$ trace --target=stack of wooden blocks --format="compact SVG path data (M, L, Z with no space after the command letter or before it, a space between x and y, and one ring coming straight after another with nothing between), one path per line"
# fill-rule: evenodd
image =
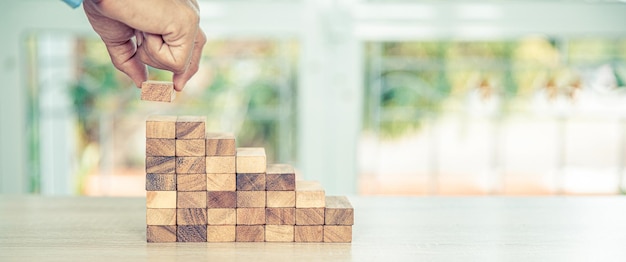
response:
M267 165L264 148L236 148L234 134L206 133L205 117L187 116L150 116L146 123L147 242L263 242L352 242L353 208L346 197L326 196L323 187L316 181L296 181L294 170L291 166L284 164Z

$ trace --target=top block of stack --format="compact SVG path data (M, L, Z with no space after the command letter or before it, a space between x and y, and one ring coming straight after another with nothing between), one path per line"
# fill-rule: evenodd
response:
M211 133L207 132L205 137L206 141L206 146L205 144L206 152L206 156L235 156L236 152L235 138L234 134L226 133Z
M266 173L266 159L265 148L251 147L249 148L237 148L236 155L236 173Z
M176 139L205 139L205 129L206 117L202 116L179 116L176 121L176 125L175 129L176 135Z

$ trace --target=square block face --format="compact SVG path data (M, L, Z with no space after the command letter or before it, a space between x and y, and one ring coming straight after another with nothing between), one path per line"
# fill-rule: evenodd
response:
M353 242L352 241L352 226L339 226L328 225L324 226L324 242L347 243Z
M267 166L266 177L266 190L271 191L295 191L295 172L292 166L287 164L273 164Z
M354 221L354 210L346 196L327 196L326 199L325 222L326 225L353 225Z
M206 117L202 116L179 116L176 121L176 139L204 139L205 133L205 129Z
M236 226L234 225L222 225L218 226L208 225L207 228L207 241L210 242L234 242L236 239Z
M265 200L266 195L265 191L236 191L237 195L237 207L261 207L259 208L265 207L266 199Z
M176 217L178 225L207 225L207 209L203 208L178 208L176 213L178 217Z
M177 228L177 242L206 242L207 230L207 225L178 225Z
M175 173L176 167L176 161L175 157L146 157L146 173L165 174L171 173Z
M236 157L236 173L266 173L266 156L264 148L237 148Z
M146 174L146 191L176 191L176 174Z
M237 223L236 208L208 208L207 211L207 223L210 225L234 225Z
M265 191L265 173L237 173L236 176L237 181L236 182L237 190L246 191Z
M149 101L166 102L172 102L176 96L176 92L175 92L173 83L165 81L144 81L141 86L141 100Z
M202 139L176 139L175 142L175 156L205 156L205 141Z
M266 206L269 207L295 207L295 191L266 191Z
M207 156L205 165L206 167L206 173L211 173L232 174L236 173L236 160L234 156Z
M206 142L205 146L206 148L206 156L235 156L236 151L235 138L234 134L226 133L207 133L205 138Z
M146 225L176 225L176 208L147 208L146 217Z
M237 216L237 225L262 225L266 224L265 215L265 208L236 208Z
M207 191L207 199L206 203L208 208L235 208L237 203L237 191Z
M176 242L176 234L177 226L173 225L160 226L158 225L148 225L146 230L146 234L147 242L155 243L162 242Z
M233 174L207 174L207 191L236 191L236 174L232 173Z
M295 238L295 242L323 242L323 226L319 225L320 226L295 226L294 231Z
M176 140L172 139L150 138L146 138L146 156L175 156L176 146Z
M266 208L266 225L295 225L295 208Z
M176 189L179 191L205 191L207 183L206 182L206 174L180 174L176 176Z
M294 242L294 226L290 225L265 225L265 241L270 242Z
M147 117L149 118L146 121L146 138L152 138L175 139L176 137L176 131L175 127L177 116L166 116L155 115Z
M207 208L207 191L197 191L195 192L177 192L177 208Z
M176 165L175 169L177 174L205 174L205 157L176 157L175 161Z
M320 183L316 181L296 181L296 208L310 208L325 207L325 192Z
M177 196L176 191L146 191L146 208L176 208Z
M239 242L263 242L265 239L264 225L253 225L252 226L246 225L237 225L236 228L236 241Z
M296 208L296 225L324 225L324 208Z

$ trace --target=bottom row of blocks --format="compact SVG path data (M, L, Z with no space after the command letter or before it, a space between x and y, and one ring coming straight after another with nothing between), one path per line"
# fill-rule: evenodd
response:
M210 225L199 225L157 226L147 225L147 242L154 242L245 242L322 242L352 242L352 226L330 225L320 226L262 225L212 226Z

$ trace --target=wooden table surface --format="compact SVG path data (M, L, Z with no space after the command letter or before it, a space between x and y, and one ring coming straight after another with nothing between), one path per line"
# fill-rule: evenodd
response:
M626 261L626 197L467 197L463 198L433 197L400 198L392 197L349 197L355 209L355 225L353 229L353 244L303 243L145 243L145 199L139 198L40 197L34 196L0 196L0 261L255 261L505 261Z

